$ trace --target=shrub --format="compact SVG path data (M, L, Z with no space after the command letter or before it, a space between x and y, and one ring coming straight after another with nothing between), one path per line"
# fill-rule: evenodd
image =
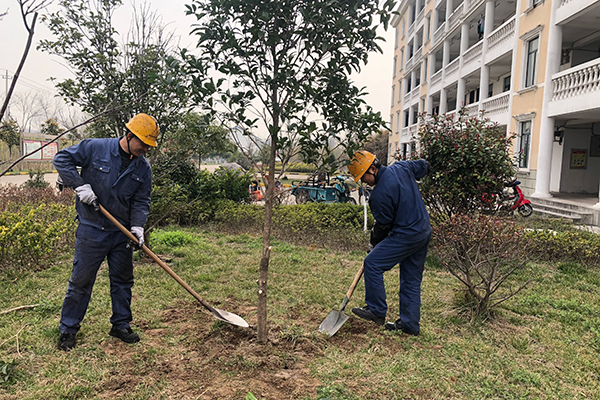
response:
M23 183L23 186L30 189L35 188L49 188L49 183L45 181L44 176L44 172L40 170L35 171L29 171L29 179Z
M425 121L419 133L420 151L419 157L429 161L433 172L423 179L420 186L425 201L433 221L442 221L449 216L459 213L469 214L477 211L481 204L482 194L487 193L500 193L504 183L514 177L514 167L509 151L513 136L507 136L498 125L482 115L478 117L467 117L463 108L457 113L456 120L451 116L435 115Z
M529 283L531 279L523 281L509 279L513 275L525 269L527 265L532 246L526 238L526 232L512 221L488 216L471 217L464 215L455 215L435 227L432 250L444 267L464 285L465 304L474 316L486 316L496 306L517 294Z
M591 266L600 266L600 235L590 232L575 230L560 231L545 229L539 229L535 230L529 230L526 234L527 239L533 242L536 250L534 256L538 259L544 261L556 262L560 261L567 262L574 262Z
M52 204L41 203L36 205L31 204L19 207L18 210L0 212L0 270L24 268L33 269L43 269L49 261L71 247L76 224L74 220L75 212L74 207L54 203Z

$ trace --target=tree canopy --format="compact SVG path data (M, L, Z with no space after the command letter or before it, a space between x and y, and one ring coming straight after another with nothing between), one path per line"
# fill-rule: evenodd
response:
M158 15L145 5L135 9L132 26L124 44L119 43L119 32L114 28L113 15L116 9L122 5L122 0L107 0L99 2L92 2L85 0L60 0L61 10L43 17L55 39L40 41L39 49L63 57L68 63L75 76L57 83L58 92L68 103L80 106L84 112L95 115L116 107L122 107L94 124L90 130L93 136L106 137L116 137L124 134L126 122L135 114L143 112L153 116L159 121L161 132L169 131L170 126L179 122L188 109L189 92L186 77L178 72L179 68L174 68L179 62L171 34L167 32ZM161 135L159 145L165 138Z

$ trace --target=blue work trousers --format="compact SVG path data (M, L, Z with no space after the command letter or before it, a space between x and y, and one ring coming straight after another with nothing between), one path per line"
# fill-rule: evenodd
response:
M133 249L128 244L128 237L120 231L106 231L87 225L80 224L77 229L72 273L63 304L59 329L61 333L76 333L79 329L88 307L97 273L104 259L108 260L112 311L110 321L116 329L129 329L132 318L131 308L132 288L134 282L133 273Z
M388 309L383 275L385 271L391 270L396 264L400 264L399 313L402 328L409 333L417 334L420 330L421 285L425 262L431 235L416 243L407 243L396 234L392 234L377 245L367 256L364 261L365 300L373 314L385 317Z

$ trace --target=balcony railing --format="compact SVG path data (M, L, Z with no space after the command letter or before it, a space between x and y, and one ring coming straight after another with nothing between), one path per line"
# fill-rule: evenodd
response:
M515 35L515 25L516 17L513 17L495 30L488 38L488 51L490 51L502 43L503 43L511 38Z
M449 20L449 29L451 32L460 21L463 15L463 6L461 5L450 15Z
M442 75L442 69L439 70L431 76L430 81L430 85L432 86L436 85L441 81Z
M468 0L467 3L467 9L470 10L476 9L478 6L486 0Z
M465 106L466 115L470 117L474 117L478 115L478 103L474 103Z
M504 113L508 112L509 108L510 92L505 92L489 98L482 101L482 108L486 115L490 116L495 114Z
M446 22L442 23L434 33L433 38L433 46L437 46L437 44L441 41L444 36L445 32L445 23Z
M458 70L459 66L459 57L456 58L446 66L446 76L448 76L452 74Z
M480 58L482 54L483 43L484 42L480 41L479 42L470 48L464 53L463 58L463 62L465 65L476 59Z
M596 59L567 70L556 74L552 77L553 91L552 101L562 100L572 98L584 94L596 91L600 89L600 58Z

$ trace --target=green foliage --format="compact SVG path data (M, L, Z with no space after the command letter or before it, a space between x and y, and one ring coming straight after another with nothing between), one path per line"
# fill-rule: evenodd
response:
M512 297L525 287L531 279L521 281L508 279L526 269L531 251L531 245L525 237L525 231L512 221L488 216L471 217L460 214L451 217L434 228L434 240L433 251L444 267L464 285L464 305L476 316L484 316L489 314L492 308Z
M16 366L17 365L15 361L13 360L6 361L0 360L0 384L2 384L8 382L11 377L12 372Z
M590 266L600 266L600 235L590 232L575 229L564 231L559 231L548 229L538 229L528 231L526 235L527 239L535 243L536 250L535 255L537 259L547 261L556 262L560 261L567 262L573 262Z
M18 147L20 142L20 129L16 121L12 119L3 121L0 124L0 140L6 143L9 148L9 154L13 155L12 154L12 147Z
M58 124L54 119L51 118L42 123L41 128L41 133L49 135L54 135L56 136L65 131L63 130L65 129L60 128Z
M158 231L154 230L151 237L153 244L158 244L173 248L179 247L193 243L196 241L194 236L188 233L180 231Z
M428 160L433 172L422 180L420 187L432 220L442 220L455 214L476 212L480 207L483 193L498 193L503 189L503 184L513 178L515 171L509 151L513 136L507 136L500 127L482 114L478 117L468 117L462 108L456 116L434 115L424 121L423 127L419 132L420 152L417 157Z
M41 203L37 205L20 205L17 210L0 212L0 270L26 268L35 270L44 268L51 259L67 249L72 242L75 228L74 215L74 208L56 204Z
M269 133L270 159L274 162L275 154L289 161L290 152L301 152L306 162L340 161L328 144L334 139L351 153L357 150L365 138L385 125L380 113L376 113L364 101L365 92L353 84L349 74L359 71L371 52L382 52L379 43L383 39L377 35L377 27L382 24L386 30L392 15L393 1L362 0L352 4L315 0L300 3L284 0L265 2L249 1L212 0L194 2L187 6L186 14L195 16L198 21L192 32L198 37L198 57L184 49L188 69L194 76L194 96L198 104L205 104L211 113L220 113L221 119L241 129L244 135L250 136L253 127L257 127L256 108L266 111L258 114ZM212 71L218 71L226 79L215 79ZM323 120L319 123L314 121L315 114Z
M37 171L29 171L29 179L22 184L22 186L28 189L36 189L47 188L50 186L48 182L45 181L44 176L44 172L38 169Z
M248 188L252 178L249 174L241 174L237 171L233 171L222 169L212 174L205 170L197 170L190 161L173 162L168 158L161 158L155 168L159 177L153 186L151 211L149 221L149 226L175 224L190 225L204 222L212 218L215 201L227 199L236 202L247 202L249 198Z
M98 2L90 2L86 0L59 0L59 11L43 15L43 19L53 35L52 39L41 40L39 46L42 51L62 57L75 76L57 83L58 92L68 103L80 106L85 113L96 115L115 107L127 104L124 108L115 110L95 122L86 129L88 135L99 137L114 137L123 135L126 131L125 124L130 117L140 112L144 112L156 118L161 128L159 147L169 133L176 129L187 111L189 96L189 78L178 72L179 56L173 49L173 35L166 32L159 15L150 11L146 4L136 7L127 39L124 44L114 25L113 16L122 4L122 0L109 0Z

